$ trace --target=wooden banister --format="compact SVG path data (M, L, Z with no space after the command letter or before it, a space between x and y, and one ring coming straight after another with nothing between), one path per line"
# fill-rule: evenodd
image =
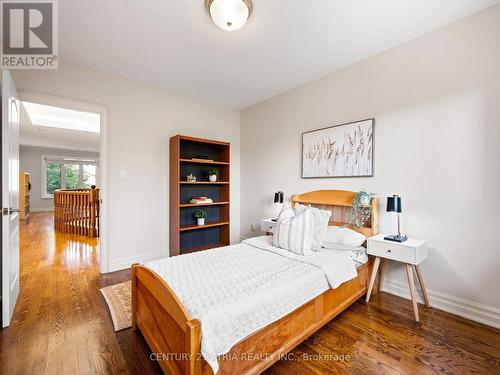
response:
M58 190L54 191L54 204L55 208L54 221L55 230L61 232L76 234L91 237L99 237L99 189L92 185L91 189L76 189Z

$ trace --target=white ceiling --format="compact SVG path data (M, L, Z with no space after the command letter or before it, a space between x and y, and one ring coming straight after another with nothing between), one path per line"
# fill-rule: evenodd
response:
M20 122L19 141L20 145L62 149L99 152L99 133L73 130L64 129L52 127L33 125L23 103L20 113ZM61 110L61 113L66 116L65 119L67 120L68 110ZM74 113L79 111L70 111ZM56 107L51 107L55 109Z
M62 59L103 71L128 77L156 86L202 98L232 108L243 108L336 70L499 2L500 0L253 0L254 8L246 26L235 32L223 31L214 25L205 10L203 0L60 0L60 54Z

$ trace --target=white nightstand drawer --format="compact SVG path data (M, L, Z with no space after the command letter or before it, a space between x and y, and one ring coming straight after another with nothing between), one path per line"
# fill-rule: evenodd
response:
M426 241L417 239L409 238L406 242L401 243L385 240L383 233L375 236L368 238L367 243L368 244L367 249L368 254L401 262L416 265L420 264L428 255L428 250Z
M378 234L367 239L367 250L368 254L376 257L374 262L369 285L366 297L366 302L368 302L373 288L380 264L381 266L379 281L379 290L381 288L385 266L388 260L400 262L405 264L410 290L414 312L415 320L419 322L419 317L414 280L414 271L416 273L424 299L426 306L429 306L429 300L424 286L422 273L420 269L420 264L428 255L427 241L408 237L407 241L400 243L383 239L385 234Z
M416 260L415 253L415 249L410 248L401 246L396 244L392 244L384 242L374 241L368 241L368 254L385 258L390 259L396 260L401 262L414 264Z

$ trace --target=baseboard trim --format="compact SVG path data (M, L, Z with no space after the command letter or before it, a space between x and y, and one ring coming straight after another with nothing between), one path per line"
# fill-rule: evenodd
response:
M426 289L431 307L441 310L496 328L500 328L500 309L495 307L475 302L432 290ZM382 290L389 293L408 299L410 299L410 294L408 285L390 280L384 280ZM419 303L423 303L423 299L420 290L418 290L417 299Z
M109 272L113 272L130 268L132 264L137 263L143 263L159 259L168 257L168 251L162 250L164 251L142 255L133 257L117 259L110 262L109 267Z
M53 212L54 210L54 208L31 208L30 211L33 212Z

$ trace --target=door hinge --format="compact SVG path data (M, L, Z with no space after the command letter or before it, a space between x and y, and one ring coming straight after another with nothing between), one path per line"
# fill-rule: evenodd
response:
M2 208L2 215L6 216L10 214L9 212L9 208Z

